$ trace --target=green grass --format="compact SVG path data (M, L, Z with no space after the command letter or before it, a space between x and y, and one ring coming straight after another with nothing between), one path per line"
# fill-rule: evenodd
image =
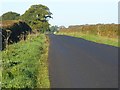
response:
M86 40L92 41L98 43L110 45L118 47L118 38L110 38L103 36L96 35L90 34L85 34L77 32L72 33L74 32L70 33L60 32L58 34L71 36L79 38L82 38Z
M2 67L0 65L0 88L1 90L1 86L2 76Z
M50 86L48 74L47 54L47 52L48 52L46 48L48 47L48 43L46 43L46 39L45 35L42 34L37 36L33 35L29 36L27 40L26 41L22 41L18 43L11 45L4 51L0 52L2 53L2 69L3 67L2 74L2 88L41 88L39 87L45 88L49 88ZM44 79L43 77L44 75Z

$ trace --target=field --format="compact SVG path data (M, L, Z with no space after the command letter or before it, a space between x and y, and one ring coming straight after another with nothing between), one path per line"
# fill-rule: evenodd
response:
M89 25L73 26L69 26L68 28L64 28L60 29L58 33L56 34L65 35L76 37L81 38L92 41L98 43L110 45L119 47L118 46L118 36L119 38L118 31L118 25L116 24L109 24L103 25L105 24L101 25L103 24L98 25L100 24L96 25Z
M12 44L7 47L4 51L0 52L1 55L2 53L2 69L3 67L2 74L2 88L49 88L50 86L50 84L48 74L48 63L47 65L48 44L46 38L44 34L30 34L32 35L28 35L27 40L23 41L21 41L18 43Z

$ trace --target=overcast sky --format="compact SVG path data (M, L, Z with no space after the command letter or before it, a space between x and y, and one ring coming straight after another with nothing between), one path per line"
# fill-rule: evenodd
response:
M53 13L53 19L50 20L50 22L52 25L56 25L60 26L62 25L66 26L73 25L90 24L105 23L118 23L118 1L120 0L18 0L20 1L14 0L0 0L0 15L1 15L6 12L11 11L13 11L22 14L32 5L37 4L41 4L45 5L49 7L51 12Z

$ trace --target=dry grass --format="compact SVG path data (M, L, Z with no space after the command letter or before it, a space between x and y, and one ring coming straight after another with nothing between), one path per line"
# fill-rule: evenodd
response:
M118 24L99 24L95 25L84 25L70 26L68 28L60 29L60 32L71 33L75 33L76 31L76 33L91 34L95 35L104 36L111 38L118 38Z

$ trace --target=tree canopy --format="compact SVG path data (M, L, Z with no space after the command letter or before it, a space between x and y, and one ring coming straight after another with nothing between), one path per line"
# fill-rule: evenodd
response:
M48 19L53 18L51 16L52 14L47 6L39 4L37 5L33 5L27 10L26 11L23 15L19 16L21 15L15 12L8 12L3 14L0 18L2 18L2 20L19 20L17 19L24 21L34 30L39 30L40 32L44 32L48 30L49 30L49 25L50 25L48 21L50 20Z
M53 17L51 17L52 14L47 6L45 6L40 4L38 5L32 5L21 17L21 19L28 23L31 27L33 29L35 29L40 30L44 32L45 30L49 29L49 26L48 19Z
M21 15L15 12L10 12L12 11L5 13L1 16L2 20L18 20L20 16Z

